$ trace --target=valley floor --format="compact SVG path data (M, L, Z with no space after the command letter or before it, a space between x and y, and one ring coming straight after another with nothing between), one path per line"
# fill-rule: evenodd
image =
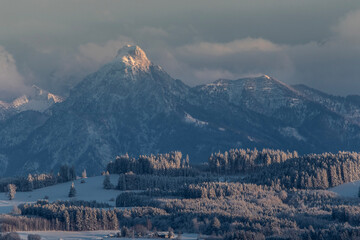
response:
M0 193L0 213L8 213L12 211L13 207L23 203L30 203L35 202L39 199L44 199L46 195L51 203L52 202L58 200L70 200L68 195L72 182L68 182L34 190L31 192L17 192L14 200L9 201L6 193ZM74 181L77 194L73 199L80 200L92 201L94 200L100 203L107 203L112 206L115 206L115 201L111 201L121 192L117 190L105 190L103 187L103 182L104 176L97 176L85 179L85 183L81 183L81 179L76 180ZM111 175L110 178L112 184L116 185L118 180L118 175Z
M34 190L31 192L17 192L14 200L10 201L8 199L6 193L0 193L0 213L9 213L12 211L13 207L23 203L30 203L35 202L39 199L43 199L46 195L50 202L58 200L70 200L68 193L72 182L68 182ZM104 176L97 176L85 179L85 183L80 183L81 179L76 180L74 181L77 193L76 197L73 199L79 200L94 201L106 203L114 207L116 202L112 201L122 191L114 190L105 190L102 185ZM328 190L336 193L340 196L347 197L357 197L360 185L360 181L354 181L331 188ZM113 185L116 185L118 180L118 175L110 175L110 179Z
M84 240L103 239L108 237L106 236L112 235L116 233L116 231L89 231L75 232L53 231L43 232L45 231L36 231L32 232L18 232L18 233L21 238L21 239L26 240L29 234L35 234L40 236L45 240L57 240L61 239L66 240L80 239ZM198 235L196 234L182 234L179 238L179 239L184 240L194 240L198 239ZM132 238L110 238L108 239L114 240L118 239L125 240L129 240ZM134 239L141 240L154 240L154 238L136 238Z

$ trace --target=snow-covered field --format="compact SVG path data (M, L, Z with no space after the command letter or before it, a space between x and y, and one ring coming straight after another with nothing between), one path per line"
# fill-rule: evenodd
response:
M35 232L18 232L18 233L22 239L26 240L28 235L31 234L35 234L39 235L45 240L57 240L62 239L66 240L81 239L85 240L96 239L106 239L107 235L116 233L116 231L94 231L74 232L52 231L45 232L39 231ZM198 235L196 234L185 234L181 235L180 239L185 240L194 240L198 239ZM117 239L126 240L130 240L130 238L107 238L113 240ZM152 239L153 240L153 238L134 238L137 240L148 240Z
M335 192L336 193L340 196L345 197L358 197L358 194L360 185L360 181L353 181L355 182L351 182L340 185L329 189L329 191Z
M13 207L21 203L34 202L47 196L49 197L49 201L64 200L71 200L68 196L69 190L72 182L68 182L44 188L35 190L31 192L17 192L14 200L10 201L8 199L6 193L0 193L0 213L8 213L12 211ZM74 181L77 194L73 199L90 201L95 200L98 202L104 202L114 206L115 202L109 199L116 199L116 196L122 191L114 190L107 190L103 189L103 185L104 176L97 176L85 179L86 183L81 184L79 179ZM25 240L29 234L36 234L41 236L45 240L57 240L62 239L66 240L81 239L87 240L94 239L106 239L108 235L116 233L116 231L88 231L80 232L46 231L35 231L33 232L18 232L21 238ZM189 240L194 240L198 238L198 234L183 234L180 239ZM110 180L113 185L117 185L118 175L110 175ZM147 240L147 238L135 238L138 240ZM121 238L121 240L130 240L127 238ZM115 238L108 238L109 239L117 239Z
M117 232L115 231L94 231L74 232L53 231L46 231L48 232L42 231L37 231L33 232L18 232L21 238L22 239L26 240L28 236L28 235L35 234L40 236L45 240L57 240L62 239L66 240L77 239L81 239L85 240L92 239L103 239L110 234L113 234ZM110 238L113 239L115 238Z
M44 199L45 195L49 197L48 201L52 202L58 200L70 200L68 195L70 188L72 182L68 182L44 188L34 190L31 192L17 192L14 200L10 201L8 199L6 193L0 193L0 213L10 213L14 206L16 206L22 203L35 202L39 199ZM115 207L115 201L110 201L110 199L116 199L117 195L122 191L114 190L107 190L103 189L103 182L104 176L97 176L95 177L90 177L85 180L86 183L80 183L81 179L76 180L74 181L77 194L73 199L80 200L85 200L90 201L95 200L98 202L104 202L109 204ZM110 179L113 185L117 186L118 175L111 175Z

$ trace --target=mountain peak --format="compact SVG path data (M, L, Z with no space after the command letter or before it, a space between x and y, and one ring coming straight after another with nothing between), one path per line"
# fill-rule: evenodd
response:
M14 108L20 110L18 111L33 110L42 112L49 108L52 104L64 101L63 97L58 96L40 88L39 86L33 85L28 93L29 94L23 95L21 96L12 101L11 106Z
M271 77L267 75L263 75L263 78L269 79L270 81Z
M151 63L149 59L147 58L146 54L139 46L133 45L127 45L118 50L117 57L114 59L122 62L127 66L133 69L137 69L144 70L144 71L148 70Z

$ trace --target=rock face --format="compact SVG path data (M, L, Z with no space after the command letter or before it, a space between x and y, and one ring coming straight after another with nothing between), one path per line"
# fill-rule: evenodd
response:
M179 150L189 154L192 162L206 161L211 152L233 148L260 148L264 147L297 150L301 153L360 149L359 97L354 96L345 98L328 95L304 86L289 86L266 75L258 77L235 80L218 80L213 83L192 88L172 78L158 66L151 63L142 49L137 46L127 46L119 50L115 59L87 77L73 89L68 98L64 101L47 96L48 101L59 102L50 107L37 109L29 106L30 111L23 111L0 123L0 133L3 137L0 141L0 155L5 167L0 173L8 175L36 171L48 171L65 163L74 164L79 171L86 168L88 173L99 173L107 163L117 155L127 153L134 155L164 152ZM0 103L0 116L3 111Z
M5 120L13 116L18 113L25 111L31 110L39 112L44 112L52 106L53 104L61 102L65 100L61 97L54 94L48 92L34 85L29 89L29 93L25 95L19 97L9 103L0 101L0 120L4 121Z

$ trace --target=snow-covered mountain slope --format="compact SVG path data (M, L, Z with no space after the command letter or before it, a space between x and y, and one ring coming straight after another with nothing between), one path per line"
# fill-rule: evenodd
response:
M16 112L12 107L11 104L10 104L6 102L0 101L0 122L13 115L17 113Z
M65 100L61 97L48 92L34 85L30 88L28 93L17 98L9 103L0 101L0 121L7 119L16 114L21 112L30 110L34 111L43 112L50 108L53 104L61 102Z
M67 100L51 109L51 117L27 139L25 146L20 146L21 150L26 148L26 155L31 157L24 165L25 170L36 170L40 165L44 170L57 167L65 162L74 163L80 168L86 168L98 171L104 167L106 163L114 158L117 154L128 152L136 154L164 151L177 148L178 144L172 144L165 140L182 124L189 128L182 118L184 112L180 110L189 88L181 82L173 80L170 76L159 67L149 63L144 52L139 48L127 47L128 55L124 56L123 49L119 51L118 57L85 79L78 86L74 88ZM134 59L144 63L139 65L136 61L131 65ZM171 147L163 147L163 144L171 144ZM49 160L44 163L44 158Z
M300 94L293 88L277 80L266 75L261 77L240 79L235 81L231 80L218 80L213 83L197 87L197 90L215 100L217 98L225 97L228 102L239 106L241 105L253 111L261 114L270 115L275 111L283 107L295 107L301 104Z
M11 106L21 112L21 111L32 110L36 111L43 112L53 105L54 103L58 103L63 101L64 99L61 97L48 92L34 85L31 89L31 92L16 99L11 103Z
M340 111L335 111L323 102L310 97L297 87L292 87L266 75L259 77L234 80L218 80L213 83L192 88L170 77L162 68L151 63L142 49L136 46L127 46L119 50L116 58L87 77L74 88L66 100L55 105L34 123L28 121L21 126L28 124L36 127L32 128L24 127L25 134L20 138L13 129L21 119L14 118L14 122L0 125L0 131L4 132L6 141L0 142L0 151L9 161L5 174L23 173L30 171L47 171L64 163L75 164L79 170L85 168L90 172L97 173L103 169L105 165L117 155L127 153L133 155L146 154L179 150L190 155L191 161L196 162L206 161L211 152L233 148L259 148L263 147L296 150L302 153L345 150L357 150L360 146L360 126L351 121Z
M296 85L292 86L299 91L302 95L310 100L318 103L330 110L345 117L345 119L351 122L360 126L360 96L353 96L355 95L344 97L330 95L304 85Z
M302 97L298 91L287 85L277 80L266 75L254 78L248 78L236 80L223 80L225 79L218 80L213 83L195 87L195 90L198 96L202 96L207 101L211 103L215 101L221 102L246 109L255 113L262 114L268 116L273 116L278 111L286 108L297 109L301 110L307 100ZM205 100L200 103L205 104Z
M48 118L46 114L36 111L28 110L30 111L24 111L16 114L3 122L0 126L0 149L5 149L13 147L21 143L26 140L33 131L37 128L43 125Z
M307 152L333 151L336 149L351 149L359 143L358 136L359 128L346 121L342 115L332 111L319 103L308 98L296 89L268 76L265 75L261 77L233 80L219 80L213 83L196 87L194 88L196 99L194 103L207 108L212 112L218 112L222 117L217 120L220 128L247 133L252 142L258 142L259 145L265 146L277 147L285 149L296 149L300 151ZM347 144L336 138L345 139L354 139L354 145ZM226 126L226 123L231 125Z

